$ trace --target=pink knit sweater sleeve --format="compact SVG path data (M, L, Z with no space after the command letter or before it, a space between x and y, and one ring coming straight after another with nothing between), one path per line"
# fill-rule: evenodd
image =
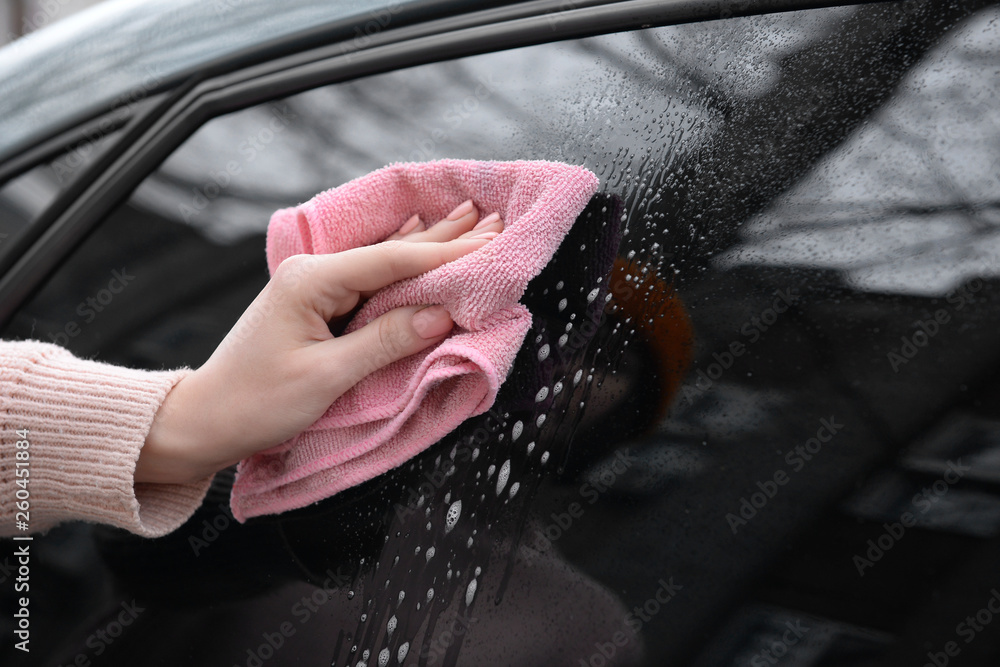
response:
M18 534L18 498L27 495L29 532L45 531L61 521L80 520L110 524L147 537L159 537L181 526L200 505L211 482L211 477L192 484L136 484L133 477L137 460L157 410L172 387L191 370L143 371L77 358L60 346L36 341L0 342L0 535ZM17 473L18 463L27 463L28 473Z

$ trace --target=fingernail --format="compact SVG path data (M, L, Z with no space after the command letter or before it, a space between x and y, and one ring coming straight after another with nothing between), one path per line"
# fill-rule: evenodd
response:
M414 229L419 225L420 221L419 215L413 215L397 232L404 235L408 233Z
M491 240L497 237L500 233L492 231L490 232L485 232L469 238L472 239L480 239Z
M415 330L422 338L427 339L434 338L450 331L454 323L446 309L443 306L438 305L425 308L416 312L412 317L411 321Z
M486 217L481 220L473 229L474 230L483 228L492 224L496 222L500 221L500 217L498 213L492 213Z
M447 216L446 220L456 220L469 213L473 210L473 203L471 199L465 201L456 208Z

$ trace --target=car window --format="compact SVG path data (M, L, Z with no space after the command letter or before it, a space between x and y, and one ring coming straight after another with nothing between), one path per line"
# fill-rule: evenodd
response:
M912 651L930 626L943 649L964 614L975 614L990 595L984 564L964 572L968 586L947 588L947 619L929 621L942 582L1000 531L1000 495L996 494L997 388L992 372L1000 312L997 299L998 15L996 8L900 4L823 9L643 30L542 45L409 68L313 90L210 120L151 174L17 315L4 335L54 340L80 354L150 368L202 363L267 279L263 239L270 213L392 162L442 158L559 160L590 167L602 187L524 298L535 322L495 405L396 471L309 508L238 527L225 509L225 483L189 524L159 546L99 531L95 539L119 584L167 607L182 602L208 620L236 614L212 640L222 659L243 664L307 651L335 664L763 664L786 655L814 666ZM141 554L168 569L155 582L136 565ZM113 278L128 285L112 295Z
M116 136L116 132L96 132L53 158L0 185L0 255L4 255L4 243L8 247L64 192L74 183L82 172L103 154Z
M33 33L30 40L19 40L5 46L0 65L0 151L5 157L25 144L46 138L38 133L42 128L63 125L108 105L146 94L192 74L205 62L232 58L260 48L263 43L296 35L309 40L308 31L355 17L362 38L382 30L416 3L405 1L342 0L336 3L318 3L307 0L286 0L280 13L267 0L219 0L210 4L195 0L147 0L141 3L121 3L116 7L98 6L53 30ZM37 122L38 117L46 117L52 125ZM138 53L133 47L138 42L144 46ZM82 64L80 54L87 54Z

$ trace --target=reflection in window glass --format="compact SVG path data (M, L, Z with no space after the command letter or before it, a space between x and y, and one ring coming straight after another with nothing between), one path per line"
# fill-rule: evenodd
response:
M0 241L12 241L38 217L75 179L86 167L93 163L110 142L112 134L97 136L92 140L84 142L63 153L53 161L34 168L4 184L0 189Z
M862 290L943 297L973 278L994 278L1000 275L1000 210L996 195L1000 188L1000 93L999 12L991 10L982 12L936 45L926 59L908 71L895 97L795 187L742 228L743 243L717 259L726 267L742 263L830 268L843 271L850 285Z
M418 67L318 89L209 121L147 180L65 269L19 317L17 327L60 326L125 256L136 285L71 343L103 358L150 366L201 362L263 283L263 236L270 213L395 161L444 158L560 160L591 167L603 184L553 260L524 295L535 323L495 406L402 467L368 484L276 521L295 576L334 594L297 632L334 664L536 664L748 664L772 649L790 623L812 623L808 640L784 649L805 664L832 664L847 654L857 663L909 645L926 627L937 586L924 576L923 553L939 554L940 577L952 575L971 539L985 539L997 530L997 490L961 486L990 478L994 467L955 482L953 495L892 550L897 566L876 564L859 575L852 560L912 501L911 489L935 484L953 453L972 448L964 435L907 456L932 426L976 413L975 462L995 461L1000 394L992 377L998 354L994 198L1000 137L996 117L996 9L867 5L688 25L556 43ZM256 612L281 599L275 628L303 592L275 576L267 595L249 589L242 604ZM231 527L220 540L241 547L252 527ZM204 568L218 548L190 566L188 581ZM246 646L233 639L232 660L244 660ZM979 609L955 592L953 609Z

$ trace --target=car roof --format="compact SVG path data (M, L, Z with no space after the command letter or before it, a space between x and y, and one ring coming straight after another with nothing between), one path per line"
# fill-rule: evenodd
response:
M273 0L110 0L31 34L0 49L0 157L15 154L42 139L118 105L172 86L180 79L210 67L229 69L305 48L354 34L356 29L379 30L392 24L401 25L448 14L455 14L518 1L421 0L283 0L279 10ZM28 15L25 20L36 25L46 22L44 11L37 16Z

